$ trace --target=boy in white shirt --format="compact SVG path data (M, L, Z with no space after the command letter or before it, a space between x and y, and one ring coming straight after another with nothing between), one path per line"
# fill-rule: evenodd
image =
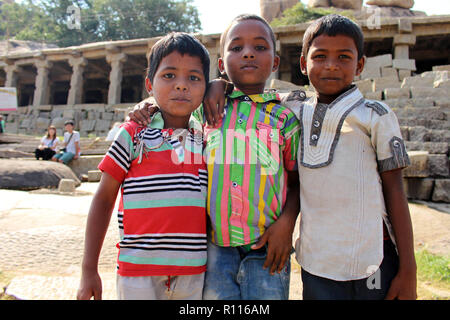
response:
M301 215L300 236L296 244L297 259L302 267L303 299L416 299L416 266L414 254L412 226L407 202L403 189L401 169L407 167L410 163L401 134L397 118L390 108L381 102L366 100L356 86L352 84L354 77L362 72L365 61L363 53L363 35L360 27L347 18L337 15L329 15L314 22L305 32L300 66L302 73L308 77L315 90L316 95L307 101L292 96L286 99L285 105L297 112L301 127L301 134L298 159L301 188Z
M53 156L52 161L57 161L61 163L67 164L73 159L77 159L80 155L81 151L79 146L80 136L79 132L74 130L74 122L71 120L67 120L65 123L65 128L66 132L64 134L64 142L65 148L59 153Z

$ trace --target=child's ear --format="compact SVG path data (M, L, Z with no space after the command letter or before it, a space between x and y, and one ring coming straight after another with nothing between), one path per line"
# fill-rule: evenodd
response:
M145 85L146 89L150 96L151 94L152 96L152 85L149 78L147 76L145 79Z
M302 55L301 54L300 61L300 67L302 74L305 74L303 75L307 76L307 65L306 58Z
M359 76L361 74L364 68L366 60L366 56L363 56L362 58L358 60L356 72L356 74L354 75Z
M274 60L272 71L273 72L274 72L279 68L280 62L280 57L277 55L275 55Z
M224 62L222 58L219 58L218 61L218 68L221 74L224 75L225 73L225 71Z

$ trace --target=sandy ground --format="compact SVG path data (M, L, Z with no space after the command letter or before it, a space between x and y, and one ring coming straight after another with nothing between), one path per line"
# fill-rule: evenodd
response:
M80 267L83 249L85 222L92 197L98 185L97 183L83 183L77 190L77 195L61 195L52 193L0 190L0 257L0 276L14 276L1 285L6 287L6 293L24 299L48 300L57 299L75 299L80 276ZM410 203L411 216L413 223L416 249L424 247L431 252L443 255L450 255L450 204ZM115 286L115 263L117 252L115 245L118 240L117 222L114 214L101 253L99 268L103 283L103 299L116 299ZM301 284L300 269L293 256L291 282L290 299L296 300L301 299Z

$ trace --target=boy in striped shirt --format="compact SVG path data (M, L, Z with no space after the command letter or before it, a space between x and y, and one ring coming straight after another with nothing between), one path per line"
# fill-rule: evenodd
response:
M190 115L201 103L204 96L209 74L209 56L205 47L193 37L184 33L171 33L160 40L152 47L149 58L149 69L146 81L146 88L153 96L160 109L153 117L151 126L143 127L133 122L124 122L99 167L103 172L99 187L93 199L89 213L86 230L85 249L82 267L82 276L77 299L101 299L101 282L98 270L99 255L119 189L121 193L119 208L119 223L120 235L117 277L117 294L119 299L202 299L202 294L207 250L206 227L206 200L207 180L206 165L202 156L204 143L201 124Z
M292 234L299 211L299 185L297 169L297 155L299 136L299 124L293 112L281 106L278 94L264 91L265 82L278 67L280 58L275 54L275 37L272 30L265 20L255 15L241 15L234 19L221 38L221 56L218 69L234 84L234 89L228 92L224 118L215 126L205 126L205 135L207 140L206 157L208 168L208 194L207 209L211 224L208 246L208 261L203 299L289 299L290 257L292 246ZM145 103L140 109L129 116L139 121L146 112ZM202 107L194 113L205 124Z

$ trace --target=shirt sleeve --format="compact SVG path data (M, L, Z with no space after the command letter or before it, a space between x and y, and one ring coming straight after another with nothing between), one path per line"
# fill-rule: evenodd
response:
M300 132L300 127L299 122L296 117L294 113L289 110L288 111L285 123L281 131L281 133L284 138L284 143L282 148L283 158L283 162L286 170L290 171L294 171L298 169L297 160L298 148L299 144Z
M99 170L106 172L119 182L122 182L127 174L133 159L133 139L135 128L138 125L131 122L127 122L121 125L118 133L112 143L105 156L98 166Z
M378 171L383 172L406 167L410 165L410 161L401 132L397 117L393 111L386 105L380 102L370 102L365 105L373 109L371 123L371 141L377 157Z

